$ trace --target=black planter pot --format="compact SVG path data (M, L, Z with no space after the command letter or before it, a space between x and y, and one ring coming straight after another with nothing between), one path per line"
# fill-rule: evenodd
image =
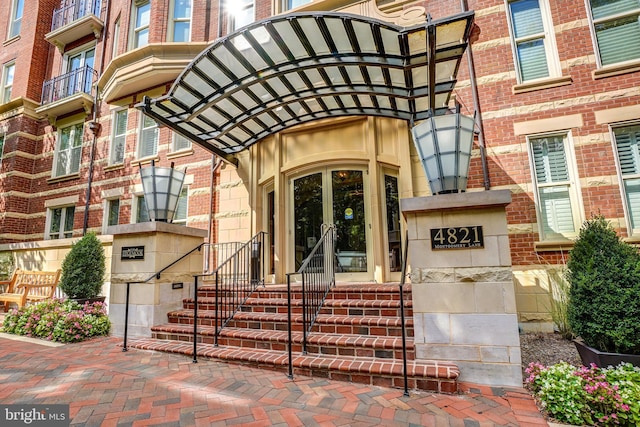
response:
M640 355L602 352L588 346L583 340L578 338L573 341L581 358L583 365L588 366L592 363L599 367L617 366L621 363L630 363L635 366L640 367Z

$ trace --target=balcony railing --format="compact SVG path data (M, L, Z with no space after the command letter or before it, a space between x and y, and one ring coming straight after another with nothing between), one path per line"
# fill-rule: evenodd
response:
M61 28L83 17L91 14L100 17L101 5L101 0L76 0L63 5L59 8L54 10L52 26L51 31Z
M45 105L71 96L78 93L84 93L91 94L92 85L97 76L97 72L92 68L85 65L85 66L54 78L43 83L41 105Z

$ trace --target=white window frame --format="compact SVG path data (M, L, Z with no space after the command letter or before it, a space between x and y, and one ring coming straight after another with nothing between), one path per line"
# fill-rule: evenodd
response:
M12 91L15 75L15 61L11 61L4 64L2 71L2 83L0 104L6 103L10 101L12 96ZM10 73L10 69L12 70Z
M108 198L104 200L103 213L103 234L105 234L108 227L119 224L120 214L120 210L123 206L119 197L111 197L113 198ZM116 224L109 224L111 210L111 206L113 202L118 202L118 213L117 220Z
M561 70L555 40L554 28L552 22L548 0L537 0L543 25L543 32L529 35L522 37L516 37L516 32L515 25L512 18L511 5L522 0L505 0L507 17L511 41L512 52L517 73L517 79L518 83L522 83L542 80L561 76ZM520 44L539 40L543 40L548 71L548 76L544 77L535 78L524 80L521 62L518 52L518 47Z
M532 178L532 184L536 209L537 223L540 240L545 241L554 241L571 239L577 237L579 230L584 219L583 207L578 178L574 147L571 132L567 130L543 134L527 135L527 144L530 162L530 170ZM568 180L564 181L547 183L538 183L533 148L533 141L548 137L563 137L565 158L567 166ZM545 216L543 213L540 191L543 188L563 187L561 186L568 186L569 198L571 208L573 225L574 230L556 233L545 233Z
M175 28L176 24L183 23L189 23L189 33L188 40L178 41L179 42L190 42L192 38L193 22L192 24L194 8L193 6L194 0L189 0L190 4L189 9L190 9L190 13L188 17L175 17L175 10L176 0L171 0L170 10L169 14L168 37L168 42L176 42L175 37Z
M602 18L594 19L591 4L591 0L585 0L588 17L590 24L590 29L592 33L592 39L598 67L600 68L614 65L640 61L640 57L633 58L628 60L607 64L603 64L597 36L596 26L611 21L615 21L622 18L626 18L636 16L636 21L640 21L640 7L629 11L612 15ZM621 43L626 44L628 40L621 40Z
M137 193L133 195L131 206L131 214L130 223L140 223L139 219L140 211L140 207L139 205L144 198L144 193ZM149 219L146 221L141 222L148 222L151 220Z
M82 149L84 142L84 122L77 122L58 128L55 153L54 154L52 173L53 178L76 174L79 172L82 161ZM62 142L62 134L64 130L70 128L71 128L70 141L76 141L77 133L80 132L79 141L79 145L75 146L71 146L65 150L61 150L60 146ZM64 171L58 171L59 165L58 166L59 156L64 152L62 151L71 153L70 159L66 166ZM74 170L74 166L71 161L73 154L73 150L79 150L77 168L78 169Z
M118 54L118 46L120 38L121 27L120 22L120 17L118 17L114 24L113 35L112 50L111 55L112 59L116 57Z
M110 148L109 161L109 165L123 164L126 152L127 125L129 113L127 108L121 108L113 111L111 123L112 123L112 127ZM118 118L118 114L125 112L125 132L122 134L116 134L118 128L117 124ZM122 159L115 159L116 149L115 143L118 138L122 138Z
M159 136L160 130L157 122L150 117L144 114L140 114L140 119L138 137L138 144L136 152L139 159L144 158L149 158L157 156L158 152L159 140ZM145 134L148 132L155 132L155 146L152 154L142 155L143 150L143 144L145 140ZM145 126L145 118L149 120L155 124L152 126Z
M149 43L150 30L151 16L151 0L135 0L133 3L131 19L130 44L130 48L134 49L145 46ZM137 22L138 14L138 10L145 6L149 6L149 23L143 24ZM140 44L138 35L146 31L147 35L147 40L145 44Z
M178 203L176 206L176 210L174 214L173 223L181 225L186 225L188 218L189 196L188 197L189 191L189 186L184 185L180 193ZM179 204L182 199L186 200L185 201L185 217L177 219L175 215L178 213L178 208Z
M255 0L236 0L234 1L227 1L225 7L227 12L228 18L228 24L229 32L232 32L253 22L255 22L256 16L256 7ZM249 11L247 10L251 10L252 19L245 22L240 22L240 25L236 21L237 16L244 16L245 11Z
M640 223L635 228L632 219L632 213L630 209L629 204L625 181L636 180L640 180L640 149L640 140L636 146L636 151L632 153L632 154L635 159L635 163L639 170L634 174L627 174L623 175L622 167L618 147L618 143L616 135L616 130L628 128L640 128L640 122L631 122L612 125L610 127L610 132L613 151L616 159L616 165L618 176L618 180L620 184L620 189L628 232L631 237L640 234Z
M11 15L9 27L9 39L16 37L20 35L21 27L22 20L24 11L24 4L25 0L13 0L11 8Z
M174 132L172 132L171 152L178 152L187 151L192 149L192 141ZM179 142L182 145L183 142L186 142L187 144L183 146L179 146Z
M69 215L69 208L73 209L73 214L75 217L75 205L64 205L62 206L52 206L47 208L45 224L45 240L54 240L73 237L73 220L71 230L64 229L64 225L66 224L67 215ZM52 232L51 228L53 224L53 218L55 210L60 210L60 231L56 232Z

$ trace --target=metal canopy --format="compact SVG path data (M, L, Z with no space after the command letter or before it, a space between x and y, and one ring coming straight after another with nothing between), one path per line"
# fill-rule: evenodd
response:
M415 121L444 112L447 108L462 56L466 48L473 21L473 11L438 20L429 20L423 25L405 28L363 16L328 12L297 13L277 16L252 24L216 41L191 62L174 83L167 95L153 99L146 98L137 106L157 121L232 163L238 164L234 154L243 150L265 137L295 125L324 118L353 115L373 115Z

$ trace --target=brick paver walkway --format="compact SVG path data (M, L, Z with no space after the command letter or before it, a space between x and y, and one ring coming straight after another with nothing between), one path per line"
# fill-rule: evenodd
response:
M529 394L521 389L484 388L466 387L468 393L458 396L438 395L413 391L408 398L399 390L298 376L291 381L282 373L202 359L196 365L183 356L137 350L121 351L122 340L117 338L101 338L82 343L51 347L37 343L18 341L0 336L0 403L70 404L71 425L82 426L385 426L458 426L462 427L487 426L547 426Z

